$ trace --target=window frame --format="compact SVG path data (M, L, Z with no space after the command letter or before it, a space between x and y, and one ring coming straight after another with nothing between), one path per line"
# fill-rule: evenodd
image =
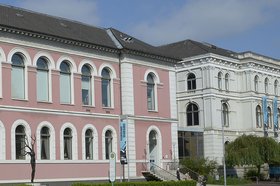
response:
M147 110L150 111L155 111L156 109L156 95L155 95L156 93L155 88L156 90L155 76L151 71L147 76L146 81L147 79Z
M72 75L71 62L67 60L63 60L60 64L59 66L60 74L60 103L63 104L73 104L73 95L72 88L73 90L72 79ZM62 85L64 80L63 81L63 77L66 78L67 78L68 83L67 85L69 86L66 91L65 86L66 85ZM67 97L69 97L70 98L64 101L62 98L66 92L67 95ZM67 69L62 69L64 64L68 67L68 71ZM68 91L69 94L67 94Z
M229 73L226 73L225 76L225 90L228 91L229 91L229 83L230 77Z
M264 84L264 88L265 94L268 94L269 89L268 85L269 87L269 79L267 78L265 78Z
M199 108L197 104L193 103L189 103L186 108L186 123L187 127L194 126L198 126L200 125L199 120Z
M187 77L187 90L192 91L196 90L197 86L196 88L196 75L193 73L189 73Z
M256 127L258 128L262 128L262 112L261 107L262 106L258 105L256 107Z
M38 58L36 62L37 72L36 82L37 84L37 101L44 102L50 102L50 73L49 62L47 58L42 56ZM38 97L38 92L42 90L43 89L39 87L43 84L39 81L38 75L43 74L43 72L46 76L46 83L45 81L46 87L45 86L46 90L46 94L47 94L45 99L42 99ZM46 68L42 68L38 66L38 64L39 60L43 60L46 66ZM42 79L41 77L40 79Z
M259 91L259 77L256 75L254 78L254 91L257 92Z
M222 103L222 123L224 127L229 127L229 108L227 103Z
M222 72L219 72L218 75L218 89L221 90L222 90Z
M92 106L93 104L93 96L92 77L92 69L90 65L86 64L84 64L81 69L81 88L82 104L85 106ZM84 97L84 90L88 91L87 92L87 98L88 96L87 103ZM86 82L87 84L87 89L84 89L83 87ZM85 68L87 68L88 72L89 73L85 73Z
M51 154L51 145L50 147L51 139L50 128L46 126L43 126L40 130L40 159L43 160L50 160ZM46 133L42 133L43 129L47 129L47 132ZM44 158L43 155L43 154L45 154ZM43 146L43 142L45 142L44 144ZM45 153L42 152L45 151Z
M26 100L27 98L27 89L26 64L26 59L24 55L20 52L15 52L11 57L11 69L12 67L11 74L11 95L12 99L17 99ZM21 64L15 64L17 63L14 58L14 57L18 56L16 57L21 60ZM19 80L18 78L19 72L20 72L22 76ZM21 88L22 86L22 90L18 90L20 86ZM15 95L19 93L17 92L21 92L21 94L19 95ZM16 87L14 90L13 85L17 86ZM15 70L18 70L18 72L15 72ZM21 84L18 84L19 83Z
M278 84L279 84L278 80L275 80L274 83L274 92L275 96L278 96Z
M26 155L25 151L26 147L25 145L26 141L26 130L24 126L25 125L18 125L15 129L15 159L18 160L24 160L26 159ZM17 130L20 126L23 130L24 131L17 132ZM20 137L21 143L18 142L18 141ZM18 147L20 147L20 151L17 150L19 150Z
M101 89L102 103L102 107L109 108L113 107L112 106L112 77L111 70L108 68L106 67L102 69L101 74ZM106 78L103 72L106 72L108 76ZM106 89L103 88L105 88L104 84L105 86L106 84Z

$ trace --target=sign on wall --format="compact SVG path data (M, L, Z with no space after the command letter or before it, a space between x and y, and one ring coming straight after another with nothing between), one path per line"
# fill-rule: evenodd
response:
M121 117L120 120L120 160L121 164L127 164L127 157L126 153L127 147L127 122L126 118Z

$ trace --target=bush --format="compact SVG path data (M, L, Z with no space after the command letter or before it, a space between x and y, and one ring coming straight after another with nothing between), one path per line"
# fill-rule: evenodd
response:
M250 180L242 179L234 177L227 177L227 185L243 185L251 183L251 181ZM209 180L208 178L207 184L213 184L220 185L224 185L224 177L222 177L218 180L213 179L215 178L209 177Z
M250 169L246 172L245 177L246 179L250 179L251 180L256 181L257 178L261 179L259 180L264 180L264 175L260 173L259 175L258 172L256 169Z
M114 186L196 186L196 182L194 181L189 180L187 181L173 181L155 182L116 182L115 181ZM73 183L72 186L110 186L113 184L109 183Z
M216 161L203 158L186 158L181 160L180 159L180 164L182 167L183 168L187 168L200 174L200 175L204 175L209 176L209 175L214 173L214 172L217 168L218 165Z

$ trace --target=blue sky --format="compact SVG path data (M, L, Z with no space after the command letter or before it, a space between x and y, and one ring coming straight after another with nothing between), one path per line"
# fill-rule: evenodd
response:
M131 35L153 45L161 45L187 39L192 39L198 41L211 43L220 47L238 52L251 51L280 60L280 0L0 0L1 4L11 5L35 11L79 21L99 27L107 28L112 27Z

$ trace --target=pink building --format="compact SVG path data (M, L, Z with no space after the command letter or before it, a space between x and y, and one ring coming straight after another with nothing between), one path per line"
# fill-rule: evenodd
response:
M63 19L49 16L11 7L0 6L0 171L0 183L29 182L31 173L30 162L30 157L26 154L25 141L31 142L31 136L36 136L35 150L36 156L36 171L35 182L77 181L92 180L108 180L109 154L115 151L117 160L116 171L117 180L122 177L122 167L120 163L120 117L124 118L127 125L126 150L127 162L125 166L125 177L132 179L144 178L140 172L151 167L150 161L162 168L167 168L169 164L177 160L177 121L175 64L177 60L162 53L156 48L114 29L102 29Z

